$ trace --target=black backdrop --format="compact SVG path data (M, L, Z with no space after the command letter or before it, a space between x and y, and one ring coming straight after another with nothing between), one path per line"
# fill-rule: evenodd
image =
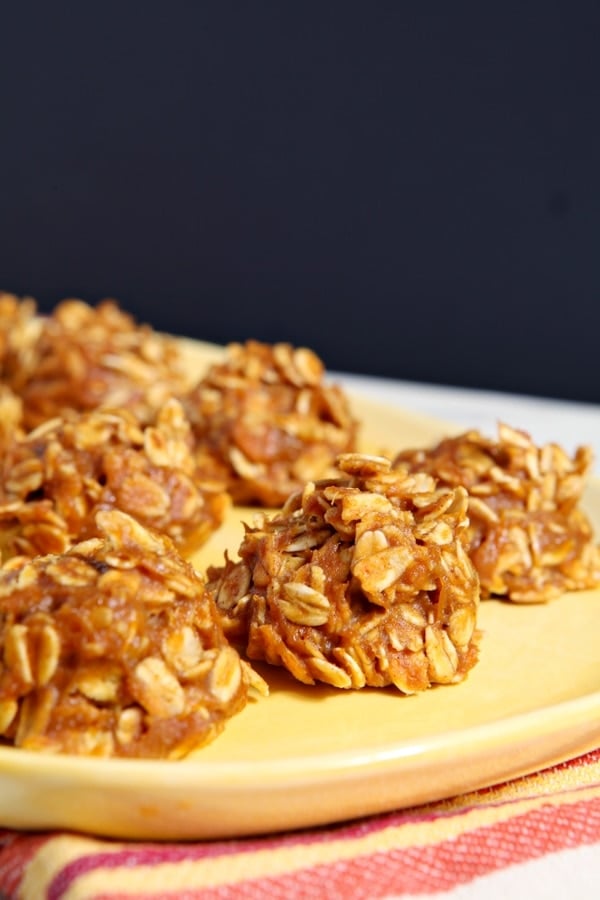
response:
M250 337L310 344L330 368L600 402L599 354L600 328L600 4L593 2L500 3L420 2L126 2L118 3L3 3L0 19L0 287L35 296L44 310L66 295L94 302L107 294L154 327L219 342Z

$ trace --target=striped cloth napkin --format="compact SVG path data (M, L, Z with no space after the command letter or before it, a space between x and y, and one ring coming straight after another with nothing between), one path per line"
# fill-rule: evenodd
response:
M519 779L453 799L336 826L269 837L196 843L125 843L66 833L34 834L0 831L0 897L4 900L160 900L292 898L349 900L438 896L454 900L516 898L589 898L600 896L600 748L574 760Z

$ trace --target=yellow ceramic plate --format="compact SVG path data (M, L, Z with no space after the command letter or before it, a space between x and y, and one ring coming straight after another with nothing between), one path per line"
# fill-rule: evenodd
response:
M325 686L309 688L296 684L279 670L261 669L271 686L270 697L254 702L228 724L222 736L191 759L182 762L103 760L38 754L0 747L0 826L31 829L66 828L125 838L195 839L245 835L317 825L445 798L526 773L584 752L600 744L600 590L568 594L545 606L516 606L491 600L482 604L480 624L484 632L480 661L463 684L434 688L419 696L403 697L392 689L339 692ZM363 422L363 448L373 451L430 442L450 429L440 423L354 398L354 410ZM238 510L195 558L198 567L221 561L224 547L236 551L241 533L241 521L252 513ZM211 346L187 344L191 361L200 368L220 352ZM592 484L585 503L600 531L600 484Z

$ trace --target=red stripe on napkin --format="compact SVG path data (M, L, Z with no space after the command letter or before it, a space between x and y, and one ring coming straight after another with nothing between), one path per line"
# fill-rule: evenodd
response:
M40 847L49 840L49 835L24 836L17 832L7 831L0 831L0 897L15 898L25 869Z
M452 839L425 846L400 848L309 867L281 875L200 888L189 887L185 891L186 900L201 897L207 900L251 900L266 896L273 900L289 898L312 900L348 896L355 898L378 898L390 893L397 895L446 891L480 876L561 850L600 841L600 798L561 806L549 804L503 822L468 832ZM49 887L47 900L59 900L78 879L95 869L105 869L110 884L110 869L139 865L156 866L157 880L160 884L160 865L178 858L182 861L202 858L197 848L189 848L187 855L173 854L173 848L140 848L135 854L130 850L108 854L94 854L79 859L61 871ZM164 900L181 897L181 888L173 891L158 888L158 893L150 889L142 893L127 893L128 900ZM116 900L127 887L127 872L120 871L115 891L96 895L96 900ZM286 842L282 839L274 845L281 846ZM337 833L329 838L340 840ZM376 830L382 830L380 821Z

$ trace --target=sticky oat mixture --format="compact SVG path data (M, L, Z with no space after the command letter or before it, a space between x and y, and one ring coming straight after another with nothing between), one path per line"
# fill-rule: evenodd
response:
M144 426L126 409L102 409L52 419L27 434L17 434L0 445L0 556L62 553L74 542L96 535L96 514L99 510L120 509L134 516L144 525L162 531L183 548L198 547L222 522L231 501L221 485L203 479L192 456L190 427L180 402L172 398L162 407L153 424Z
M186 408L194 430L199 463L202 469L212 470L225 480L235 502L277 507L307 481L332 474L337 454L355 449L357 423L352 416L347 398L340 387L326 383L323 363L313 351L283 343L271 345L249 340L245 345L235 343L227 346L224 360L212 366L186 398Z
M13 558L0 569L0 645L4 649L0 674L0 738L26 749L104 756L133 756L179 758L218 736L227 719L244 708L250 687L264 693L266 686L226 641L213 601L199 575L179 554L166 536L147 530L126 514L115 510L97 513L99 538L80 543L61 555Z
M572 458L554 442L538 448L527 433L500 423L497 439L491 439L474 430L443 440L434 447L403 451L394 460L398 471L425 472L437 479L438 484L451 487L464 486L469 494L469 524L465 532L467 549L480 577L483 594L502 596L516 602L544 602L567 591L596 587L600 582L600 556L590 521L581 507L581 498L593 461L591 448L579 447Z
M436 683L453 683L462 680L477 659L476 626L480 582L459 537L468 524L466 490L438 488L430 476L394 472L388 459L348 453L337 458L342 477L308 484L303 491L292 496L278 515L263 514L247 531L238 552L241 560L209 569L209 586L224 617L225 632L244 645L249 657L285 667L299 681L310 684L320 681L341 688L393 685L405 693L420 691Z
M58 304L50 315L38 315L34 301L28 298L21 299L9 294L0 294L0 379L21 398L23 409L23 425L28 430L68 411L92 411L100 407L127 408L144 424L152 422L163 404L171 397L183 395L192 387L177 342L136 321L112 300L105 300L94 307L80 300L65 300Z

